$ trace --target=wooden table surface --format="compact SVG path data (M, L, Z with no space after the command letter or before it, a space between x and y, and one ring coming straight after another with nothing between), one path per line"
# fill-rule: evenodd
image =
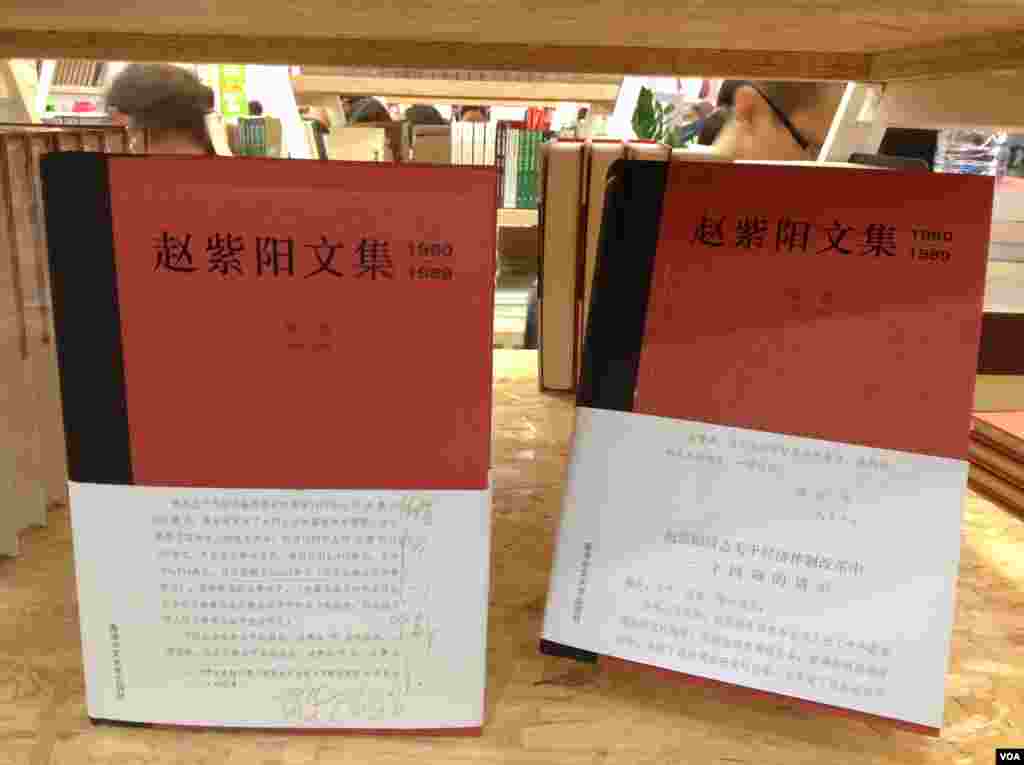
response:
M809 714L777 702L755 701L738 705L707 689L668 683L642 673L616 674L537 654L537 646L572 421L572 399L537 392L534 351L495 352L495 504L487 725L482 738L423 738L304 735L251 732L191 732L92 725L86 717L68 512L54 512L48 528L26 532L20 558L0 561L0 765L268 765L310 763L352 763L437 765L451 763L650 765L685 763L771 765L927 763L961 765L993 763L995 746L1024 746L1024 521L973 495L966 500L961 568L943 734L938 740L844 718ZM906 544L928 544L927 529Z

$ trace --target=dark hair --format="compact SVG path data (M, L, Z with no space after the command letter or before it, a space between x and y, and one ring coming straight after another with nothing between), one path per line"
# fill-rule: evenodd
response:
M262 116L264 111L262 103L258 100L250 100L248 103L248 111L251 116Z
M719 91L716 105L719 107L732 107L734 104L734 97L735 91L745 82L741 80L725 80Z
M352 114L350 120L351 124L365 123L390 122L391 118L390 114L380 101L374 98L364 98L354 104L352 110Z
M441 114L435 107L427 105L414 105L407 109L405 113L405 120L414 125L444 125L448 124Z
M112 83L107 95L107 105L130 117L133 127L143 128L155 132L170 130L190 130L197 142L206 147L212 153L213 148L205 124L205 117L214 107L214 92L202 83L193 73L181 67L168 64L131 64L119 73Z
M723 127L726 125L731 117L731 109L727 108L719 108L707 117L704 121L698 137L698 144L708 146L713 145Z

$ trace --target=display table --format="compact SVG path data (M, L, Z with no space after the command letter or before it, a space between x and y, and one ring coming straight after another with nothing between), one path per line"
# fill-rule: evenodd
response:
M971 494L966 504L960 574L943 735L932 739L840 717L810 715L779 703L728 698L710 689L681 685L644 673L619 674L539 655L537 647L573 418L572 398L537 392L535 351L495 352L494 530L487 724L482 739L332 736L249 732L195 732L92 725L86 717L68 511L52 512L49 528L29 531L23 537L24 555L0 564L0 763L74 765L140 764L361 763L436 765L442 763L496 763L548 765L718 763L960 764L993 762L995 747L1024 744L1024 562L1018 553L1024 543L1024 521ZM906 544L928 544L925 535Z

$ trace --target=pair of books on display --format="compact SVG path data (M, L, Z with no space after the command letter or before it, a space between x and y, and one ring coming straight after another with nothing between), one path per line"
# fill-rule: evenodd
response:
M273 165L212 159L54 156L44 166L89 709L94 718L176 724L475 732L484 724L490 509L491 330L498 174L491 168L299 163ZM541 644L545 653L662 670L935 731L941 724L966 464L966 435L978 343L992 187L989 179L876 172L869 170L620 160L607 169L566 494ZM914 230L951 235L943 256L916 244ZM907 551L902 542L928 526L927 549ZM549 228L555 197L550 176L544 189Z

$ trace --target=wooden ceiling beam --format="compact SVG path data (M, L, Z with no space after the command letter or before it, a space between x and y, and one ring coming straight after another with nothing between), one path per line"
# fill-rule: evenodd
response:
M869 67L869 79L875 81L896 81L937 78L941 77L976 74L990 71L1024 69L1024 29L956 39L936 44L879 52L872 55Z
M815 80L865 80L869 74L870 55L861 53L604 46L578 46L428 42L409 40L375 40L338 37L303 38L155 33L143 34L113 31L49 31L0 29L0 58L74 58L123 61L185 61L203 63L301 64L324 66L396 66L441 69L452 68L623 75L646 75Z

